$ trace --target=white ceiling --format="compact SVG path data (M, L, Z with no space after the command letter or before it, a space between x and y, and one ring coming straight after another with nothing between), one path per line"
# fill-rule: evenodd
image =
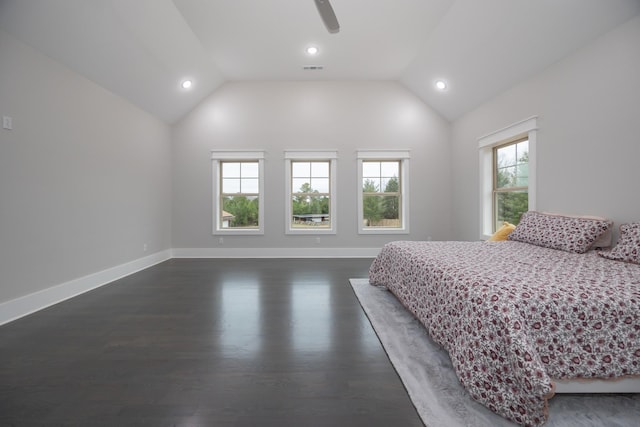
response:
M176 122L225 81L264 80L392 80L399 81L447 119L454 120L482 103L535 74L640 12L640 0L330 0L342 28L338 34L328 34L311 0L0 0L0 28L109 90L120 95L168 123ZM446 79L450 87L444 92L435 91L433 84L437 78ZM320 54L310 59L303 51L309 44L320 48ZM180 89L180 82L188 77L195 83L190 90ZM303 71L304 65L323 65L323 70Z

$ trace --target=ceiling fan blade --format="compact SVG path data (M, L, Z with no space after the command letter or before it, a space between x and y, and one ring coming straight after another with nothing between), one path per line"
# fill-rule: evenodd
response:
M329 0L314 0L319 13L329 33L339 33L340 27L337 19Z

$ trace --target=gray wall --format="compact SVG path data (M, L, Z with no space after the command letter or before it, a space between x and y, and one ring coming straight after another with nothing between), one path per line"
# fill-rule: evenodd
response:
M384 242L400 239L449 238L450 198L448 188L450 156L450 125L401 85L391 82L251 82L225 84L173 128L174 209L173 214L173 248L221 248L217 236L211 236L212 218L211 149L265 149L265 236L224 236L224 248L363 248L380 247ZM411 218L410 235L378 236L361 236L357 234L357 215L356 150L379 148L410 149ZM285 175L283 153L287 149L338 149L338 201L337 236L321 236L321 242L317 245L315 236L299 236L285 235Z
M171 208L171 165L170 130L168 126L4 33L0 31L0 114L13 117L13 130L0 130L0 303L170 248Z
M640 16L624 24L526 82L515 87L455 122L452 129L452 179L454 239L473 240L479 236L478 161L477 138L534 115L540 116L537 142L538 179L537 210L579 214L603 215L613 219L617 227L621 222L640 221L640 199L638 195L640 179Z

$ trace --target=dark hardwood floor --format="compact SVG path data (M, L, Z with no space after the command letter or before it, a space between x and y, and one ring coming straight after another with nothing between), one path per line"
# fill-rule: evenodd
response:
M347 282L350 277L366 277L371 259L173 259L95 290L0 327L0 425L31 426L363 426L424 426Z

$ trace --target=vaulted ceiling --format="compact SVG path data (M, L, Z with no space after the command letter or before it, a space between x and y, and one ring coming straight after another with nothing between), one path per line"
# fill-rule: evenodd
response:
M225 81L378 80L398 81L447 119L453 120L570 54L614 27L640 13L640 0L330 0L341 27L337 34L327 32L312 0L0 0L0 28L110 91L119 95L168 123L176 123ZM439 78L447 83L447 89L441 92L433 86ZM318 47L319 53L310 57L304 50L310 46ZM187 78L194 83L186 91L180 85ZM322 69L304 70L304 65Z

